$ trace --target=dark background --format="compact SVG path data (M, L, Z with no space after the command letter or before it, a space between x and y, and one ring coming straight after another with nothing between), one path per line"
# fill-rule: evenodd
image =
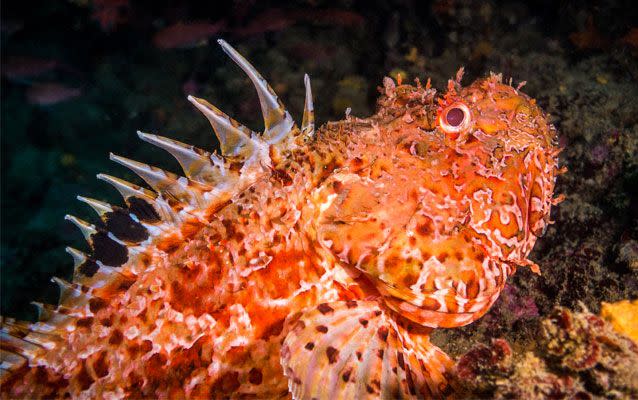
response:
M262 129L257 97L247 78L222 52L214 40L223 37L254 64L300 121L303 104L303 72L311 75L318 123L341 118L348 106L357 117L371 114L382 76L402 73L405 81L432 78L434 86L442 89L460 66L466 66L465 84L492 70L528 83L524 90L552 114L565 150L561 160L571 171L558 181L558 188L568 199L553 212L556 222L537 246L532 257L544 270L542 278L522 270L490 316L464 333L488 330L512 334L519 320L547 312L554 304L574 305L580 300L596 311L600 302L637 297L638 249L637 235L638 67L638 14L632 1L587 2L577 1L375 1L209 2L203 6L184 1L76 0L72 1L2 2L1 171L1 314L30 319L35 315L29 301L56 302L58 289L49 281L52 275L70 279L73 266L63 247L87 248L78 230L62 218L67 212L94 221L92 210L74 199L79 194L120 204L116 191L94 177L101 171L140 183L132 173L108 161L109 151L177 171L179 165L166 153L138 140L136 129L164 135L208 149L218 146L207 121L185 100L188 93L203 97L256 131Z

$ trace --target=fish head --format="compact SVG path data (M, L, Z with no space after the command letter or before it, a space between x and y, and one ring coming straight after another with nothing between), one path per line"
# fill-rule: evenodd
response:
M430 89L419 88L404 89L400 86L380 100L381 108L369 126L353 127L346 146L343 165L324 182L318 196L321 200L317 231L319 241L342 262L352 267L370 281L390 308L414 322L431 327L453 327L468 324L483 315L497 298L508 277L520 266L534 264L526 258L548 223L557 166L556 131L535 101L512 86L502 83L499 75L493 75L463 88L458 79L450 82L447 92L438 98ZM408 93L413 102L401 99L402 93Z

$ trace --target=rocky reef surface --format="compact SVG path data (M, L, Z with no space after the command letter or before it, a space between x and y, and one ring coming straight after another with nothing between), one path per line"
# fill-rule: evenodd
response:
M635 398L638 394L638 345L632 340L615 330L610 323L586 310L575 312L563 307L558 307L540 321L541 338L534 344L534 351L513 350L505 339L493 339L489 345L479 344L459 358L454 371L460 390L460 397L506 399L518 398L533 399L554 399ZM635 308L632 317L637 317Z

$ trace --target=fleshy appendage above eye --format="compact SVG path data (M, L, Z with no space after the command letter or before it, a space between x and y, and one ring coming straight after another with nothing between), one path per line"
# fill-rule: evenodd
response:
M452 134L461 132L465 130L470 126L471 120L471 114L469 109L465 104L457 102L446 107L439 115L439 125L444 132Z

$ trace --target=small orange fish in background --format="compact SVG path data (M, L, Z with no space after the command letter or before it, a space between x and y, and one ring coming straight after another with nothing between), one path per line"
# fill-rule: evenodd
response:
M182 166L183 176L112 154L109 158L137 173L153 190L102 173L97 176L121 193L125 204L119 206L82 196L77 198L95 210L102 222L96 225L70 215L65 218L78 227L89 243L89 253L67 247L75 263L72 283L54 277L61 290L60 305L39 305L40 321L33 323L2 319L2 396L9 398L293 398L297 399L374 398L443 398L455 392L447 377L453 362L428 339L433 328L466 326L487 312L518 267L539 268L527 257L548 224L558 163L557 133L535 101L494 74L462 87L462 68L442 95L428 85L398 84L386 77L376 113L368 118L349 117L316 128L309 77L305 76L305 104L301 126L297 124L270 87L253 66L224 41L219 41L224 51L239 65L256 87L264 120L264 133L256 134L204 100L190 96L189 101L208 119L220 142L221 156L162 136L138 132L139 138L171 153Z
M219 21L215 23L203 22L177 23L161 30L154 35L153 39L153 43L157 48L164 49L186 48L195 47L206 41L211 37L224 30L226 25L225 21Z
M274 9L269 9L254 17L241 26L233 29L232 32L239 36L250 36L268 32L281 31L293 25L297 21L286 11L281 9L273 8Z
M58 83L38 83L29 87L26 91L26 97L29 104L39 105L44 106L51 105L67 101L79 97L82 93L82 89L71 87Z
M53 70L60 65L57 60L25 56L8 56L6 60L2 63L1 73L6 77L13 80L38 76Z
M289 27L301 22L315 24L355 27L364 23L364 18L360 15L356 13L348 11L336 9L310 10L286 10L277 8L273 8L265 11L249 20L241 27L231 29L232 33L239 36L250 36L275 31L283 31Z

